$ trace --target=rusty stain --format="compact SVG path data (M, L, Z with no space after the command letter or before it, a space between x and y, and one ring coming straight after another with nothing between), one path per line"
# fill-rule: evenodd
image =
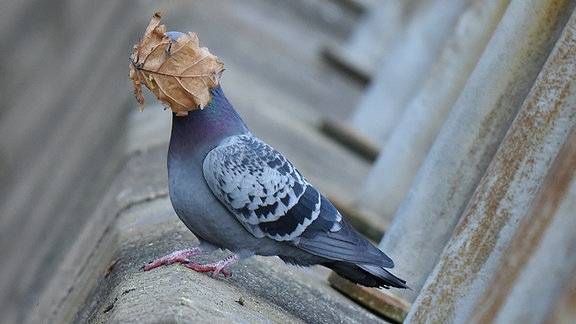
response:
M479 318L474 322L483 323L492 322L502 306L517 277L521 274L522 269L538 246L555 214L561 200L564 196L575 176L574 165L576 161L576 128L574 128L551 169L541 189L533 208L522 225L516 233L514 239L505 254L510 257L504 259L501 268L506 270L496 275L490 286L499 288L487 290L481 300L486 301L482 307L477 306L474 314Z
M104 272L104 278L107 278L111 273L120 259L118 258L114 260L113 260L106 268Z
M491 285L499 288L486 290L480 304L476 306L475 313L479 318L476 322L491 322L498 313L521 270L537 247L542 236L553 216L559 200L569 184L569 180L573 175L573 164L576 159L576 155L574 143L570 153L570 148L564 147L540 191L539 199L533 204L534 208L523 225L516 233L516 239L512 241L507 254L509 257L504 259L500 268L508 270L496 275ZM519 136L515 144L521 146L530 143L536 154L542 151L541 145L545 136L552 132L558 120L562 118L575 119L572 103L566 101L573 93L570 85L574 78L573 73L569 73L567 66L574 66L574 55L566 55L574 50L573 27L576 20L572 19L546 64L528 99L525 103L524 113L519 115L513 128L521 135L524 130L524 136ZM525 160L529 166L535 165L537 161L531 157ZM575 142L575 131L572 131L572 137L569 141ZM523 173L522 177L528 177L528 173ZM568 162L568 166L561 165ZM544 157L549 159L553 157Z
M463 286L474 281L495 247L501 231L505 225L519 226L519 220L511 220L511 213L506 206L515 201L514 193L533 193L537 192L542 181L533 174L534 168L541 168L552 163L553 154L543 149L560 120L567 119L572 125L575 118L573 103L566 100L574 97L570 81L574 79L574 73L565 68L564 65L574 65L574 47L573 30L574 23L572 19L570 27L562 34L562 38L550 56L522 108L472 198L443 253L443 257L430 277L442 278L424 287L428 291L419 297L411 319L416 322L423 320L446 320L454 316L455 308L462 296ZM535 245L538 241L549 219L545 217L532 224L533 232L526 233L531 226L526 225L517 232L526 237L516 240L513 249L525 250L526 254L505 260L501 268L506 269L515 265L521 268ZM515 280L502 274L489 283L499 289L488 289L478 301L482 306L483 301L492 301L479 322L491 322L512 286ZM560 183L557 178L555 183L546 182L545 187L550 189L549 193L540 191L540 205L535 206L535 212L543 208L543 203L548 199L552 204L567 183ZM549 26L537 26L550 33L564 20L559 18L564 9L556 9L551 21L547 21L550 17L541 17ZM439 303L443 308L441 314L433 311ZM562 8L569 6L563 1Z
M558 300L558 302L553 309L549 311L546 323L561 323L566 322L566 319L572 319L576 318L576 308L573 306L576 305L576 271L573 271L572 278L567 285L565 290Z

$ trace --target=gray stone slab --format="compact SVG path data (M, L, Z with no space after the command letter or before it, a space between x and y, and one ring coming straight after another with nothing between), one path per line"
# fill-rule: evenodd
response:
M4 3L0 12L0 49L0 183L0 246L0 259L7 260L0 269L0 323L22 322L29 316L43 322L37 314L47 314L62 301L73 283L81 282L83 258L94 256L96 242L113 222L119 210L156 194L155 187L140 183L143 188L134 188L135 178L116 173L125 160L127 152L145 152L150 145L167 145L170 114L153 113L151 118L129 122L130 112L137 107L128 78L128 54L147 24L154 11L164 10L166 24L173 28L198 32L201 42L224 60L227 68L223 81L226 91L255 133L288 155L307 177L326 193L346 201L353 197L354 189L360 186L369 166L345 150L318 135L314 129L324 114L344 119L363 90L323 64L318 54L325 39L343 39L354 22L347 13L324 1L302 0L289 2L257 0L244 3L230 0L199 1L121 2L104 0L99 2L81 0L73 2L53 1L44 3L25 1ZM165 179L165 151L159 149L156 172L134 176ZM132 130L137 123L150 125L141 134ZM104 194L116 190L119 196L113 197ZM140 116L147 117L152 105ZM124 176L123 183L115 178Z
M232 267L232 276L215 278L209 275L196 272L176 264L144 272L141 268L145 263L175 250L196 245L196 240L175 215L169 202L163 176L163 146L135 155L127 164L79 238L78 244L61 264L56 274L31 321L43 319L51 322L126 323L130 322L149 323L169 322L177 323L200 322L265 323L307 322L320 323L376 323L382 320L330 288L326 281L309 276L298 268L285 265L277 258L254 257L243 261ZM203 263L227 256L227 252L217 252L197 259Z

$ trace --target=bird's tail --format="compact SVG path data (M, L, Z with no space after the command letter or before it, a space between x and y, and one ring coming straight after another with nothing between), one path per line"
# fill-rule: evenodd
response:
M398 288L411 289L407 286L405 281L393 275L383 268L378 266L361 264L359 265L351 263L338 261L324 263L323 265L331 269L344 278L358 284L369 287L379 287L388 288L393 287Z

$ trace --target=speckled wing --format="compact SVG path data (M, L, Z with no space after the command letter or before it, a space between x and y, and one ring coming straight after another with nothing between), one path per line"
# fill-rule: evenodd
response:
M290 241L297 243L299 237L320 215L323 198L320 193L311 186L285 157L265 143L250 134L227 137L215 148L208 153L203 163L204 177L213 193L236 217L249 232L259 238L268 237L278 241ZM317 222L313 227L320 231L328 231L339 228L340 214L336 212L329 219Z

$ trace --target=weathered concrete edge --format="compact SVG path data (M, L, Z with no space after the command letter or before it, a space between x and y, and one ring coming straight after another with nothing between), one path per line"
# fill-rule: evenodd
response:
M159 146L144 152L137 152L127 158L125 165L119 172L109 189L78 237L75 243L57 269L52 269L55 273L47 287L42 294L35 310L27 320L32 323L44 322L48 323L57 322L70 322L76 310L70 307L71 301L85 298L95 282L86 282L88 273L86 269L90 264L89 260L97 250L99 244L115 219L122 211L140 202L168 195L164 179L160 176L165 168L165 162L151 157L162 156L163 146ZM146 184L135 185L146 174ZM79 282L83 282L83 285L74 285Z
M383 290L373 288L369 288L356 285L340 277L337 274L333 273L329 276L328 280L333 287L365 307L395 323L402 323L406 317L412 305Z
M37 309L30 317L30 322L73 322L77 321L106 322L133 320L152 320L157 317L134 318L141 313L129 311L142 304L148 305L148 309L156 307L155 313L163 312L176 322L180 321L190 313L210 307L209 313L199 313L206 316L233 318L234 314L239 314L238 320L255 320L259 322L306 321L323 322L379 322L378 318L330 288L326 284L306 277L295 268L285 266L276 260L267 258L253 258L234 268L234 275L230 278L223 280L196 273L178 265L162 268L155 272L144 273L138 270L140 263L176 248L183 248L189 245L192 236L174 216L168 203L165 179L165 148L161 146L142 153L133 154L127 161L108 192L71 249L40 299ZM135 231L146 232L140 225L131 226L147 218L158 203L164 204L160 222L166 223L166 218L171 217L168 225L149 224L144 225L154 229L144 234L127 233L127 228L141 227ZM227 291L226 299L206 301L190 292L210 290L210 295L221 295L223 291ZM243 297L256 308L238 307L236 303L229 302ZM117 304L112 317L107 317L108 307L113 307ZM127 225L129 216L139 219ZM131 287L138 287L138 291L133 292ZM113 279L106 278L110 272ZM218 303L224 303L220 308Z

